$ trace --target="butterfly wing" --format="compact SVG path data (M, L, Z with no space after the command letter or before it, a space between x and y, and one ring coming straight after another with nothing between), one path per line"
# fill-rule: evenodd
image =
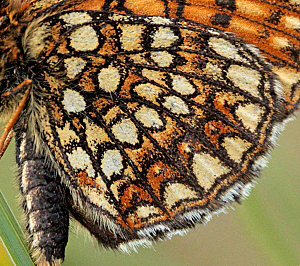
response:
M274 145L278 132L299 106L299 6L296 1L167 1L130 0L124 1L81 0L70 1L38 0L27 2L14 2L2 1L0 13L1 92L7 102L1 110L9 112L17 103L23 92L12 89L30 78L31 97L15 125L20 186L23 196L33 254L40 263L62 263L68 232L68 209L104 246L123 250L181 233L198 223L204 223L214 214L224 210L228 204L246 196L261 168L265 166L270 148Z
M197 222L207 222L212 214L222 211L227 204L247 195L254 177L258 174L261 167L265 166L267 153L273 144L280 127L288 115L282 103L282 92L278 81L271 68L256 49L235 36L188 20L137 16L94 11L67 11L44 19L42 23L48 33L43 35L44 49L39 55L41 61L36 80L44 80L35 93L40 102L38 123L42 142L55 161L55 166L63 181L70 190L73 215L91 231L103 245L122 249L164 238L174 234L180 234Z

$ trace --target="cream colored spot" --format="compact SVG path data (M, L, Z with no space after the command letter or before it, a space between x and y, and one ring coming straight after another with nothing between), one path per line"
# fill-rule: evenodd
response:
M107 68L103 68L98 75L99 87L107 92L112 92L118 89L118 87L120 83L120 79L121 79L119 71L116 67L110 66Z
M259 83L260 85L261 76L259 72L253 69L250 69L243 66L233 65L231 65L228 70L227 75L228 78L233 82L235 86L242 90L249 92L252 95L256 97L260 97L258 87Z
M78 74L82 71L86 64L86 61L81 58L75 57L71 57L73 58L68 58L64 60L64 62L66 69L68 78L73 79Z
M158 64L158 66L163 67L169 67L170 65L173 61L173 55L166 51L160 51L156 52L152 52L151 55L152 60Z
M165 196L165 201L167 205L168 208L172 208L177 202L181 200L197 198L197 193L187 186L183 184L179 183L173 183L167 186L164 194Z
M75 131L71 130L70 127L70 123L68 122L66 122L64 128L62 129L58 127L56 127L56 132L58 133L58 137L60 141L62 146L65 146L69 144L74 140L77 142L81 141L80 140L78 136L76 135Z
M63 15L60 16L60 18L64 20L64 22L68 25L76 25L85 23L90 22L92 21L92 17L86 13L78 12L73 12L71 13L67 13Z
M146 100L156 103L158 102L156 101L159 95L162 91L163 90L159 87L150 83L145 83L147 84L140 84L136 86L134 90L136 91L139 96L144 97Z
M220 79L220 78L222 75L222 69L218 67L218 65L210 63L209 61L206 65L206 66L203 71L204 71L204 73L211 76L215 79Z
M208 154L204 153L199 153L194 155L193 162L193 166L192 164L194 174L197 178L200 185L201 186L207 189L209 189L218 177L219 177L231 171L228 167L222 165L221 161L217 158L215 158Z
M122 31L122 34L120 38L120 41L123 49L129 51L142 49L141 43L142 41L142 33L144 32L145 26L141 25L133 24L135 25L125 24L124 24L119 26Z
M136 213L139 218L146 218L150 216L150 215L159 214L161 213L161 210L159 208L152 206L141 206L137 208Z
M169 27L159 27L159 28L155 33L153 38L152 47L154 48L158 48L169 47L179 38L174 33Z
M189 110L187 106L184 101L180 98L176 96L167 96L169 97L165 97L165 101L163 104L164 106L172 112L178 114L185 114L189 113Z
M88 145L90 149L94 152L96 152L98 151L97 146L102 143L104 142L108 142L110 141L109 137L104 129L91 122L86 119L84 119L83 122L85 123L86 127L86 133Z
M263 109L257 105L253 104L248 104L244 106L240 105L236 110L236 114L242 122L244 125L246 127L253 132L255 131L259 123L264 112L264 109Z
M104 154L101 162L101 166L102 170L107 177L110 178L114 174L120 174L123 167L122 161L123 159L119 150L107 150Z
M67 89L64 93L64 98L62 102L64 106L66 111L70 113L70 112L74 112L76 113L85 110L86 104L83 96L81 96L79 92L73 90Z
M126 142L134 145L134 144L138 143L138 140L137 129L134 123L129 119L124 119L119 123L115 124L112 128L112 132L118 140L122 142Z
M288 39L283 37L274 37L272 40L272 44L275 48L279 49L283 48L286 48L290 46L290 43Z
M93 168L92 163L89 156L81 147L77 147L77 149L72 151L71 153L67 153L68 159L71 165L74 169L77 169L82 171L86 171L88 177L95 177L95 171Z
M89 51L93 50L97 48L99 44L98 37L96 32L91 26L87 25L79 28L74 31L70 36L70 45L77 51Z
M158 128L164 125L160 118L158 113L154 109L146 107L147 106L143 106L135 113L135 117L146 127L153 127Z
M172 81L173 89L183 95L189 95L194 93L195 91L195 90L193 86L185 77L178 75L174 75L172 74L171 76L173 80Z
M288 16L287 17L286 16L284 20L286 21L284 23L287 28L290 28L298 30L300 29L300 19L298 17Z
M252 144L249 142L238 137L226 137L222 145L226 150L231 159L239 163L240 162L244 152L245 152L250 148Z
M224 57L230 59L232 59L240 61L244 61L242 57L238 54L238 50L237 47L236 47L228 41L222 38L211 37L208 42L208 43L215 51L215 52Z

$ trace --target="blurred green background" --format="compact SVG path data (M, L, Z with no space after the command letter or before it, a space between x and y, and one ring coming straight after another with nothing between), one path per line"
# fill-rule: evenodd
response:
M158 266L167 265L177 266L182 265L282 265L300 265L300 184L299 180L300 174L300 116L298 119L289 123L286 129L280 137L278 142L279 146L272 153L272 158L249 198L241 206L235 204L236 211L228 210L228 215L222 214L216 216L205 226L198 226L183 237L176 236L170 241L158 242L153 249L140 248L138 253L134 252L130 255L122 254L118 252L103 250L99 248L89 240L88 234L84 231L78 229L72 222L69 241L66 252L65 266L72 265L94 265L129 266L140 265L149 266L154 265ZM18 189L15 182L16 168L14 161L14 144L12 143L0 163L0 171L1 189L19 221L21 220L21 211L18 205ZM0 243L0 265L13 265L10 261Z

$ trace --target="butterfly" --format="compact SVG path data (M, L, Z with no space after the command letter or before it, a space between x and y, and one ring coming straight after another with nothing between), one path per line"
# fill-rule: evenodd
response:
M166 1L35 0L31 1L1 1L0 22L0 49L1 63L0 112L2 118L12 116L1 142L3 152L14 132L20 187L32 255L38 265L54 265L62 263L68 239L69 216L79 221L103 247L125 251L179 234L183 234L198 223L205 223L214 215L248 195L255 179L266 165L269 152L274 145L278 134L299 107L300 98L299 47L299 5L294 1L194 1Z

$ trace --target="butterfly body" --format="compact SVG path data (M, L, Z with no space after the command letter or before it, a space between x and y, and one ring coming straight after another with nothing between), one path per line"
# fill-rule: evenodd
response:
M62 262L68 237L69 215L80 221L103 246L124 251L178 234L183 234L197 223L205 223L213 214L221 212L231 203L248 195L254 179L266 164L268 154L284 124L299 106L299 84L298 60L291 51L296 51L298 33L291 18L296 11L296 6L287 10L285 19L288 30L279 30L264 24L281 23L273 13L273 20L261 23L263 13L243 15L244 10L237 3L188 3L136 1L35 1L21 4L16 22L8 14L3 21L10 18L10 25L2 23L4 44L0 46L2 55L1 109L3 113L13 111L26 91L30 88L30 97L14 127L21 193L24 198L23 207L27 215L29 237L34 256L40 264L58 264ZM268 35L290 42L284 49L271 46ZM33 81L15 92L13 88L28 79ZM263 10L273 3L258 3L255 8ZM285 6L274 3L278 13ZM244 18L249 22L243 22L248 28L238 26ZM258 36L265 29L265 37ZM210 16L217 9L221 12Z

